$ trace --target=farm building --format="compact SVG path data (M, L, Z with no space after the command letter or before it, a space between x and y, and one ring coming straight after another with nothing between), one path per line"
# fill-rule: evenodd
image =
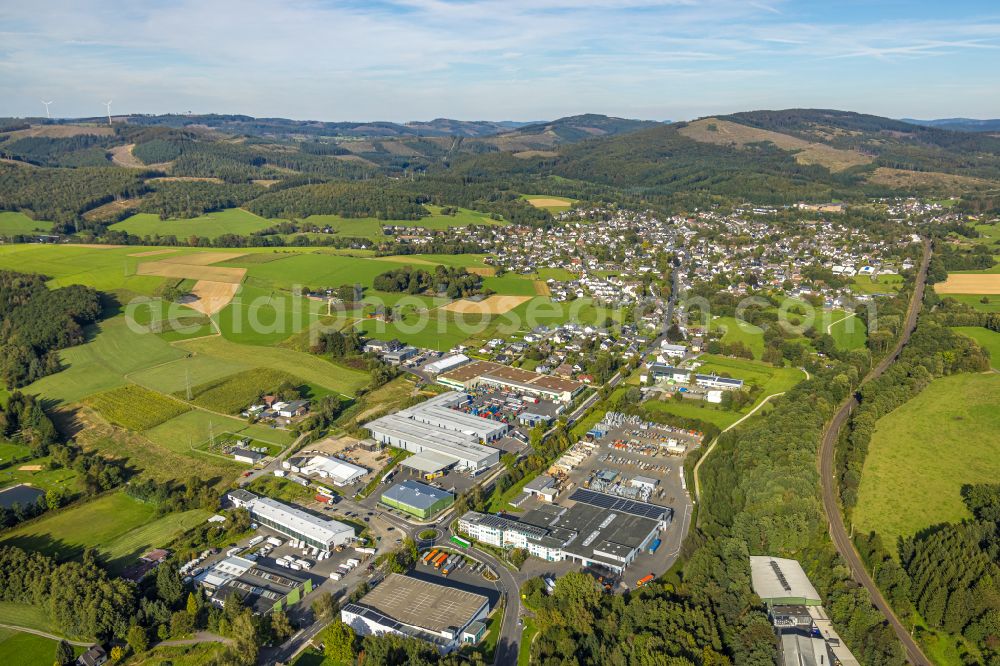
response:
M256 614L266 614L276 610L285 609L297 603L313 589L311 578L288 569L280 569L240 557L230 557L220 561L197 576L194 580L204 588L213 603L223 607L227 598L233 594L238 594L243 605L250 608Z
M451 393L438 396L418 405L380 418L365 424L374 440L418 454L428 451L437 455L435 460L427 459L427 463L441 464L447 459L461 469L479 470L487 468L499 462L499 450L480 444L498 439L508 431L508 425L499 422L480 418L451 408L468 399L463 394Z
M341 619L360 635L376 635L389 633L418 638L432 643L443 653L448 653L459 647L470 636L482 636L482 629L471 625L486 618L489 612L489 601L486 596L444 585L399 574L391 573L385 580L358 601L345 605L341 612Z
M528 395L559 402L568 403L586 386L582 383L568 379L540 374L519 368L515 368L488 361L476 361L437 376L438 383L462 391L467 391L480 385L494 386L524 395Z
M381 498L382 503L410 514L419 518L425 519L438 513L454 503L454 494L413 480L405 480L384 491Z
M336 458L320 455L289 458L281 463L283 468L309 476L314 475L330 480L334 485L341 486L349 485L361 479L369 470L363 467Z
M227 496L233 504L248 509L253 520L282 534L302 541L308 545L327 551L337 546L345 545L355 538L354 528L349 525L309 513L299 508L265 497L261 497L244 490L230 491Z

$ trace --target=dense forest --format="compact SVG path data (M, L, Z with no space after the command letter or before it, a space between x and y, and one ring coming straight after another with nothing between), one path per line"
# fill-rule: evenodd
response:
M48 289L45 276L0 270L0 371L0 381L12 388L21 387L60 369L57 350L84 342L83 326L96 321L102 311L99 293L88 287L73 285L52 290Z
M467 271L464 267L449 267L437 265L432 272L410 266L404 266L375 276L372 287L376 290L390 292L401 292L411 294L420 294L429 292L446 294L450 299L461 298L484 293L481 276Z

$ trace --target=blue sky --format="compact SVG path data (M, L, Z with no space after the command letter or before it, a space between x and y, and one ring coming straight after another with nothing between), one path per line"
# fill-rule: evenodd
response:
M212 112L329 120L414 120L435 118L539 120L586 112L632 117L676 120L750 109L800 107L840 108L896 117L1000 117L1000 3L995 0L595 0L351 0L158 0L126 1L48 0L43 3L0 0L0 115L43 115L40 99L53 100L52 114L63 117L100 114L109 98L116 113Z

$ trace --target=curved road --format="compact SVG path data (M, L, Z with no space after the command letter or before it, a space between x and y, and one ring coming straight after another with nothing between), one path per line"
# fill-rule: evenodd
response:
M869 575L862 562L845 527L839 501L839 488L834 467L835 445L841 430L853 410L859 403L856 392L842 404L824 432L818 459L824 508L830 524L830 533L836 549L847 563L854 579L868 590L875 605L885 616L905 649L908 661L918 666L930 666L930 661L891 608ZM882 375L897 358L915 329L922 302L931 250L930 241L924 240L924 252L906 317L903 332L894 349L870 371L863 381L862 385Z

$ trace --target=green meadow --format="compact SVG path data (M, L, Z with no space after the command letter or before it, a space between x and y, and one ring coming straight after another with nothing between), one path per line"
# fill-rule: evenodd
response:
M991 359L991 366L995 369L1000 370L1000 333L981 327L955 327L954 330L974 339L985 349L989 351Z
M838 349L845 350L863 349L867 343L867 331L864 323L858 316L851 316L847 313L841 313L827 325L827 330L834 340Z
M258 424L250 425L245 420L199 410L192 410L165 422L145 432L144 436L154 443L177 453L196 455L192 450L227 433L247 437L284 448L295 438L289 431Z
M977 311L991 313L1000 312L1000 295L993 295L985 296L981 294L949 294L941 296L944 299L950 298L956 300L973 308ZM987 302L983 303L984 297Z
M881 275L876 278L865 275L858 275L853 277L852 284L854 291L865 294L884 293L890 293L898 291L901 287L903 282L902 276L897 274L889 274L885 275Z
M109 228L142 237L147 236L163 236L172 235L183 241L191 236L198 236L212 238L227 234L247 235L267 228L282 221L265 219L241 208L233 208L210 213L194 218L161 220L157 214L139 213L113 225Z
M895 544L898 537L905 537L942 522L958 522L971 516L962 502L961 489L964 484L995 482L1000 476L1000 442L995 435L1000 429L1000 373L960 374L936 379L918 395L878 421L864 466L853 522L858 531L877 531L887 545Z
M38 551L62 560L78 557L86 547L94 547L111 562L111 568L118 572L149 549L162 546L181 533L205 520L212 513L198 509L156 517L154 506L131 498L120 492L114 492L88 502L55 512L5 533L0 543Z
M17 212L4 211L0 213L0 236L24 234L30 234L34 232L39 232L48 233L52 227L51 223L43 221L35 221L23 213Z

